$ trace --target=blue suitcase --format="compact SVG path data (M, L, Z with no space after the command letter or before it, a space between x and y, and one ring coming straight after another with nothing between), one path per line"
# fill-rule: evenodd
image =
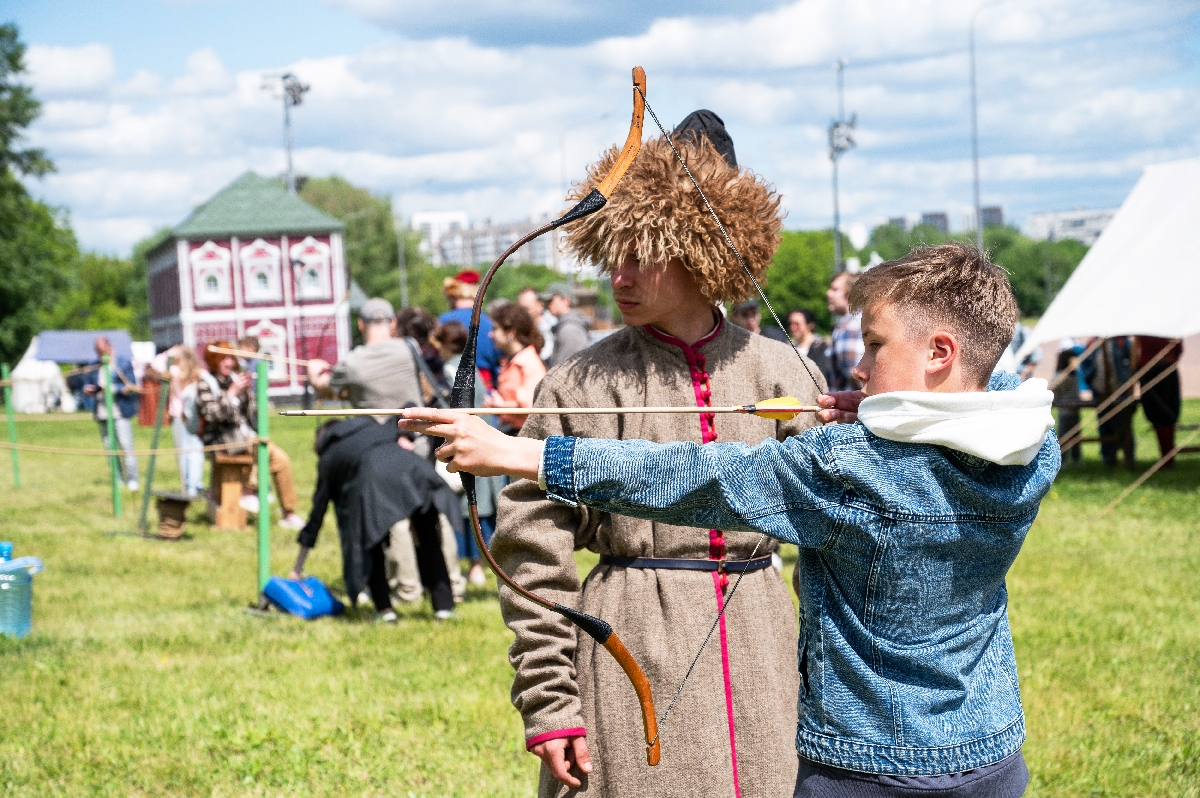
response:
M271 577L264 589L263 595L281 610L305 619L312 619L328 615L341 615L344 611L344 605L334 597L317 577L310 576L300 581Z

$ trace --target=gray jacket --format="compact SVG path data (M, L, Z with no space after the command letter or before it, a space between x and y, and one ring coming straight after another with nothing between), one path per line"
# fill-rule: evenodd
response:
M590 325L587 319L579 311L571 310L561 316L553 329L554 341L554 349L549 361L549 366L553 367L565 361L590 345L589 331Z

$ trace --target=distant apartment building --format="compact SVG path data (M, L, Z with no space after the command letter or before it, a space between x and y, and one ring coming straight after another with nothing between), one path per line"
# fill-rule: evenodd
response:
M985 206L980 209L980 213L982 224L985 229L989 227L1000 227L1004 226L1004 213L1002 207L998 206Z
M949 217L947 213L943 212L924 212L921 216L920 224L934 227L942 234L949 234Z
M549 217L513 223L495 224L490 219L471 225L465 211L414 212L411 225L422 233L421 251L427 255L433 265L477 266L494 262L505 250L523 236L547 222ZM510 263L534 263L554 267L559 266L556 247L557 235L550 233L526 244L510 257Z
M895 226L901 230L908 231L908 219L904 216L900 216L896 217L888 217L888 225Z
M1072 211L1035 213L1028 216L1025 225L1025 233L1031 238L1039 240L1051 240L1074 239L1090 246L1095 242L1116 212L1116 209L1091 210L1077 209Z

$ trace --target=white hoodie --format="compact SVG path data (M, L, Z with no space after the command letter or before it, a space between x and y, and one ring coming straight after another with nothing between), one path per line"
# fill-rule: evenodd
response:
M863 399L858 410L858 420L872 433L887 440L938 445L973 455L1000 465L1026 465L1034 459L1054 425L1051 407L1053 396L1044 379L1034 377L1013 390L959 393L904 391L881 394Z

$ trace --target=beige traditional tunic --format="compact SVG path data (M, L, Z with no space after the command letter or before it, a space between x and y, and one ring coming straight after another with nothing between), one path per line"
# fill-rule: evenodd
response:
M517 636L509 655L516 672L511 698L524 719L527 745L586 731L594 771L577 793L592 796L791 796L798 767L795 749L798 683L796 618L788 591L774 567L747 573L661 733L662 759L658 767L648 767L639 708L632 686L612 657L565 619L501 589L504 619ZM647 674L661 716L738 576L702 571L640 569L598 565L581 587L572 555L575 548L629 557L740 559L749 558L759 536L673 526L551 504L533 482L517 481L502 492L493 550L501 565L521 584L548 598L608 620ZM536 406L738 405L789 394L814 404L817 389L790 347L720 321L716 330L693 347L648 328L625 328L552 370L539 388ZM710 415L532 416L522 431L523 436L565 435L665 441L738 441L750 444L797 434L815 422L810 414L785 423L741 414ZM565 795L571 792L541 768L539 796ZM775 549L773 540L765 540L756 557Z

